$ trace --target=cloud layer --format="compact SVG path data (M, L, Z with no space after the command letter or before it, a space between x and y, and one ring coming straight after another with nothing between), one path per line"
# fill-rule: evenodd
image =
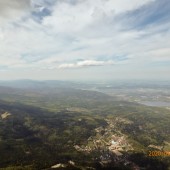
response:
M31 5L31 4L30 0L4 0L5 1L0 1L0 19L1 21L7 19L11 19L9 18L15 19L19 17L25 13L23 12L25 12L30 9Z
M167 63L170 63L170 2L167 0L145 0L141 1L131 0L121 0L117 1L109 0L98 0L94 1L88 0L15 0L6 0L0 2L0 69L9 72L8 79L12 75L23 77L25 76L23 70L31 74L37 71L46 78L51 74L48 70L55 72L56 78L60 78L59 70L63 70L63 74L66 80L71 74L63 69L74 69L73 78L80 78L85 68L85 70L94 68L93 73L94 77L103 70L103 76L109 72L114 75L119 74L126 77L124 74L129 72L129 75L145 77L146 73L141 70L147 71L149 76L159 71L159 76L169 77L163 73L170 71ZM24 74L18 74L19 70ZM38 78L33 75L32 78ZM46 73L44 74L45 69Z

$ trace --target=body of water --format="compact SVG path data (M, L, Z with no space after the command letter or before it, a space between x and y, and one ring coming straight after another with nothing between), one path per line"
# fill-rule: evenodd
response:
M140 103L148 106L152 106L163 107L170 107L170 102L156 101L141 101Z

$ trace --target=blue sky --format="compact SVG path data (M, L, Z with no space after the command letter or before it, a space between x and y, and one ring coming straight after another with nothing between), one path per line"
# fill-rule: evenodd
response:
M170 80L170 1L168 0L75 0L6 0L0 2L0 79L51 79L74 80L103 80L126 79L145 79Z

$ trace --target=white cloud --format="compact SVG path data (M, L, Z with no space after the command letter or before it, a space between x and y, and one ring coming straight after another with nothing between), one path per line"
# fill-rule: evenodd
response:
M88 60L83 60L85 61L80 61L75 63L63 64L59 65L59 68L63 68L61 69L66 68L80 68L84 67L97 66L112 65L116 63L113 61L102 61Z
M114 17L120 13L126 12L130 10L135 9L143 5L153 1L154 0L145 0L141 1L131 0L121 0L117 1L109 0L98 0L94 1L88 0L84 0L86 1L78 1L73 5L72 3L68 3L68 1L60 1L60 3L57 3L51 16L44 18L43 22L44 26L46 26L52 29L56 33L64 33L68 35L75 33L76 35L80 33L85 31L85 35L87 33L85 29L89 28L89 32L95 27L97 26L100 31L100 27L103 27L103 24L113 24L111 23ZM102 26L101 24L102 21Z

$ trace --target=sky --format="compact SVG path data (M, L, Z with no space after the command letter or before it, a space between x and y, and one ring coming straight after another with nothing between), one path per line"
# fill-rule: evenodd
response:
M0 80L27 79L31 79L46 80L50 79L65 80L110 80L125 79L170 80L170 0L4 0L0 0Z

